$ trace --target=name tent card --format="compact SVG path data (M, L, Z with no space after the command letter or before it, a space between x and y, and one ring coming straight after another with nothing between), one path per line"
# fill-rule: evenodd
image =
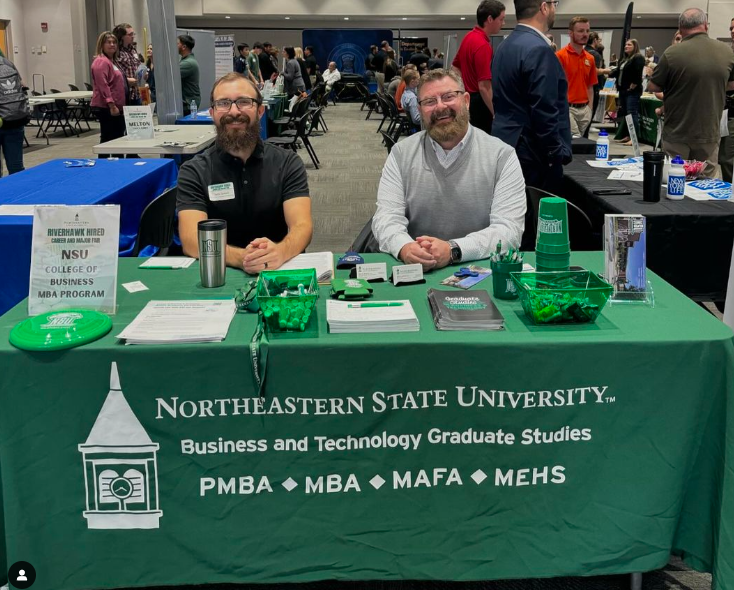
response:
M408 265L394 266L392 269L392 279L393 285L417 283L424 281L422 264L406 264Z
M120 205L60 206L37 206L34 213L28 313L34 315L61 309L77 308L115 313L118 262L120 211Z
M123 106L127 135L129 139L154 139L154 130L152 112L150 106Z
M387 265L384 263L372 263L358 264L356 267L356 278L363 279L369 281L375 280L376 281L387 281Z

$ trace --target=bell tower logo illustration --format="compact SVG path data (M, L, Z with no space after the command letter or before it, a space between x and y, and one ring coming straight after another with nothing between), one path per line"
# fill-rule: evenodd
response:
M163 513L159 508L157 453L159 445L153 442L133 412L122 392L116 362L112 362L109 393L86 441L77 447L83 456L86 496L86 509L83 513L89 529L150 529L159 528L159 520Z

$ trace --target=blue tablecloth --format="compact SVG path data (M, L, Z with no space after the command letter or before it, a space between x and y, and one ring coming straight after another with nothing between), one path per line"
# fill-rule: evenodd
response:
M172 159L126 159L115 161L98 159L95 166L67 168L61 160L54 160L13 175L0 179L0 205L62 204L66 205L121 204L120 252L121 256L129 256L133 248L142 211L156 197L177 182L177 167ZM0 214L0 308L0 316L28 295L33 216L9 216Z
M192 115L188 115L177 119L175 123L178 125L210 125L214 123L208 111L202 111L198 113L196 118L192 118ZM264 140L268 139L267 124L267 110L266 110L260 120L260 137Z

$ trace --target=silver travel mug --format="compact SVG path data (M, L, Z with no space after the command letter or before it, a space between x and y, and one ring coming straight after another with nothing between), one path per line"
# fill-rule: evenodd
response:
M205 287L220 287L225 284L226 262L225 252L227 240L227 225L225 220L210 219L198 222L198 236L201 284Z

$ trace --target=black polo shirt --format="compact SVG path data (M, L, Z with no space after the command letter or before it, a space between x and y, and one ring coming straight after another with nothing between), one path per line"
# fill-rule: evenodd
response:
M206 212L209 219L223 219L227 221L227 240L229 245L245 248L254 238L266 237L275 242L281 241L288 233L283 210L283 202L295 197L309 197L309 191L306 170L302 161L294 152L259 141L252 155L245 163L220 149L216 144L182 165L178 177L177 211L196 210Z

